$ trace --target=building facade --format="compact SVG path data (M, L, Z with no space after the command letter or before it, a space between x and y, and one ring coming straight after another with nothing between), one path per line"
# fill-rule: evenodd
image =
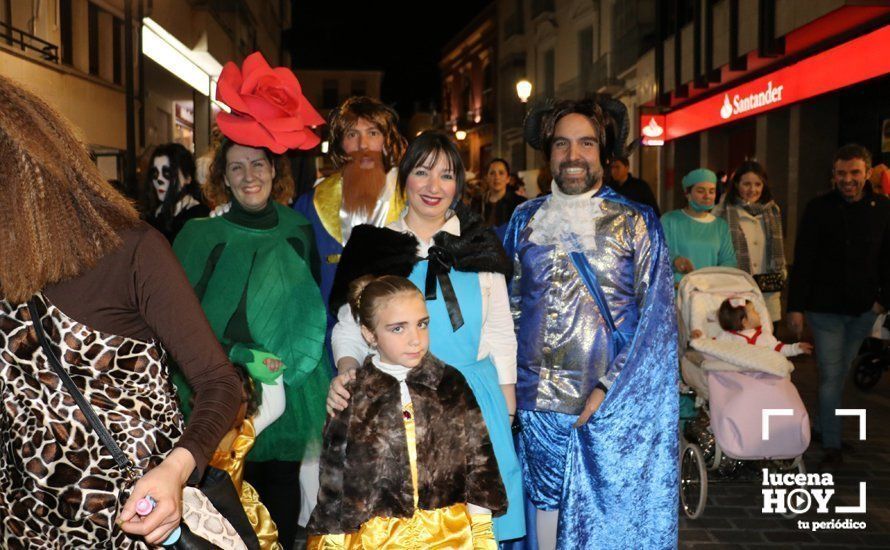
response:
M516 93L516 82L525 79L532 83L531 101L544 98L579 99L592 93L605 92L621 99L633 110L636 101L633 83L636 78L636 65L640 56L655 39L655 0L497 0L498 35L496 152L510 161L523 176L528 190L536 193L535 176L543 161L541 154L526 146L522 134L522 124L527 106L521 102Z
M179 141L200 156L209 146L214 109L219 109L210 101L221 66L229 60L239 61L253 51L261 50L272 65L290 65L289 56L282 46L282 32L291 26L290 2L285 0L0 0L0 73L33 90L71 120L95 154L101 171L109 179L135 179L137 159L161 142Z
M832 153L843 143L858 142L870 149L877 163L890 164L890 56L886 55L890 35L890 5L886 2L827 0L497 0L497 113L494 153L510 160L515 168L531 174L543 163L542 156L525 145L521 131L526 106L516 96L515 83L524 78L533 83L532 99L546 97L579 98L593 92L608 93L625 103L631 116L631 170L651 184L663 211L681 207L685 200L678 182L686 172L701 165L728 174L746 158L755 158L766 166L775 196L785 218L787 252L793 250L798 220L807 201L829 188Z
M636 62L635 77L627 82L634 92L634 135L640 135L641 128L653 124L661 132L663 146L643 147L639 165L644 177L657 184L662 210L681 207L685 200L678 182L687 171L700 165L729 173L744 160L755 158L767 168L772 192L785 217L787 254L793 250L799 218L807 201L830 188L833 152L842 144L856 141L871 150L876 163L890 163L890 81L890 56L886 55L890 38L890 5L885 2L759 0L659 0L656 4L658 41Z
M467 170L479 176L491 159L495 157L495 140L497 109L497 41L498 37L496 3L491 3L477 16L444 48L440 66L443 84L441 117L446 131L454 135Z
M295 71L299 77L303 93L308 100L326 119L332 109L336 107L344 100L353 96L367 96L379 100L381 96L381 87L384 74L382 71L360 70L332 70L296 69Z

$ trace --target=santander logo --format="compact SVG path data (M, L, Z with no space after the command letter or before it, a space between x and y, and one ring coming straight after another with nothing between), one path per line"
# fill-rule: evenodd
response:
M743 97L738 94L734 95L731 101L729 95L724 93L724 101L720 111L720 117L725 120L735 115L741 114L770 104L782 102L784 85L773 86L773 82L769 81L765 90L759 92L755 92Z
M656 138L660 137L664 133L664 129L659 125L654 118L650 118L648 125L643 128L641 133L648 138Z
M730 118L733 113L733 109L731 104L729 100L728 94L724 94L724 103L720 110L720 114L721 118L726 119Z

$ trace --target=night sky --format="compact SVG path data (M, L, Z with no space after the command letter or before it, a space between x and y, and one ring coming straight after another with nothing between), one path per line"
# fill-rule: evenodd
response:
M296 68L381 70L385 72L382 87L382 100L398 109L404 121L413 111L415 101L439 103L441 97L439 64L444 46L455 37L491 0L451 0L441 2L390 0L358 2L344 2L336 0L293 0L294 39L291 43L292 57Z

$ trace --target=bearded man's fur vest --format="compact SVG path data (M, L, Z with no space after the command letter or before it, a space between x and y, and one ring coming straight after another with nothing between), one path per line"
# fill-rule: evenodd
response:
M410 518L414 513L414 495L399 382L376 368L369 358L357 372L356 379L345 385L351 395L348 407L328 420L324 433L318 502L307 528L311 535L349 533L358 531L363 523L374 517ZM419 509L433 510L459 503L469 503L490 509L495 517L506 512L507 499L483 417L473 394L461 373L428 353L419 365L410 371L406 381L414 408L417 456Z

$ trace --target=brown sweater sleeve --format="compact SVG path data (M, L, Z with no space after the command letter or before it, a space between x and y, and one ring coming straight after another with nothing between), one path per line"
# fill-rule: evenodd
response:
M241 384L235 371L216 338L187 279L181 266L164 237L156 231L145 231L134 252L133 263L133 301L141 316L176 361L196 394L192 415L184 433L177 445L190 451L196 462L193 480L202 473L222 437L230 428L241 402Z

